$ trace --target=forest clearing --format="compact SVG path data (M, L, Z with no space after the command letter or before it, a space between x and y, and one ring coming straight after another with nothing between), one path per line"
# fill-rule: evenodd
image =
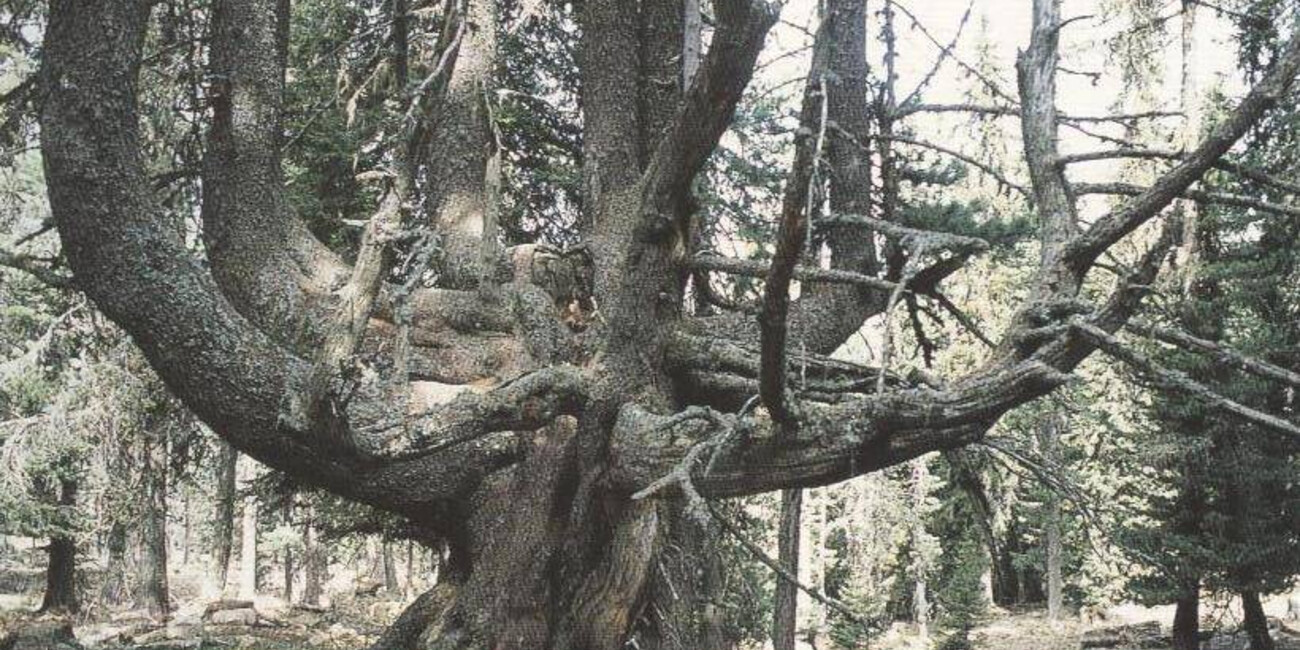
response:
M1121 648L1268 650L1300 649L1300 0L0 0L0 649L521 650L1030 650Z

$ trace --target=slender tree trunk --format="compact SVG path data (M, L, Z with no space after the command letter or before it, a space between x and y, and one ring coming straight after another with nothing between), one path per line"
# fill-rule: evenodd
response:
M802 506L799 577L802 582L824 592L826 588L825 578L826 493L819 490L806 490ZM798 628L801 632L805 643L815 647L818 639L826 628L826 609L805 592L798 593Z
M928 595L927 577L930 560L923 545L917 543L928 535L925 529L925 504L927 497L929 472L924 458L918 458L913 463L913 529L912 533L914 550L916 557L914 569L915 575L913 606L913 614L919 635L924 639L928 639L930 612L930 606Z
M1275 644L1269 633L1267 619L1263 609L1259 593L1252 591L1242 591L1240 595L1242 603L1244 617L1243 626L1250 640L1250 650L1274 650Z
M48 551L48 566L46 572L46 588L40 611L51 613L74 614L80 611L76 574L76 541L68 534L58 534L50 537ZM75 506L78 487L76 480L65 478L60 481L60 492L58 503L61 508L70 509Z
M1054 623L1059 622L1062 614L1063 597L1061 522L1061 511L1059 494L1049 488L1045 505L1044 535L1047 593L1047 619ZM1053 413L1039 426L1039 443L1043 458L1051 469L1059 468L1061 464L1059 440L1062 419L1059 414Z
M778 534L778 559L781 565L789 574L797 576L799 568L800 525L803 495L803 491L798 489L783 490ZM796 642L798 588L788 581L777 577L773 610L772 638L774 650L794 650Z
M305 565L304 586L302 600L305 605L312 607L318 607L322 605L321 599L323 594L324 572L325 564L324 551L316 538L316 532L309 515L308 521L304 523L304 559Z
M284 549L283 561L284 577L283 597L286 604L292 604L294 595L293 590L295 567L295 558L291 546ZM292 515L294 498L291 494L285 501L283 516L285 526L292 526Z
M382 562L384 586L386 593L393 594L399 593L400 589L400 584L397 577L396 562L392 548L392 544L387 540L383 540L381 550Z
M215 510L213 555L215 567L216 587L218 593L224 592L228 582L234 534L238 453L230 444L223 440L218 440L219 447Z
M1172 644L1173 650L1200 650L1199 607L1199 583L1188 586L1177 600L1174 620L1172 630Z
M143 433L142 463L144 492L140 525L141 561L139 569L140 580L137 593L137 603L143 607L155 618L166 618L170 611L168 576L167 500L167 477L168 457L165 430L158 428Z
M982 538L990 559L989 596L992 602L1003 607L1015 604L1020 596L1013 560L1005 545L998 539L995 527L993 511L986 488L977 468L972 465L968 451L954 451L943 454L953 471L956 480L975 512Z
M257 539L258 505L256 496L250 493L244 498L241 519L241 537L240 568L238 586L238 597L247 600L255 598L257 591ZM247 459L241 472L241 480L246 490L254 477L256 470L251 459Z
M928 588L926 580L918 577L915 582L914 587L913 605L914 619L916 623L918 635L923 639L928 639L929 635L929 609Z
M417 574L415 564L415 545L414 541L408 540L406 547L406 558L405 567L406 573L404 582L405 588L403 593L408 596L416 590L416 578Z
M190 489L185 489L183 507L183 527L182 550L182 562L183 566L188 566L191 560L192 538L193 531L191 493Z

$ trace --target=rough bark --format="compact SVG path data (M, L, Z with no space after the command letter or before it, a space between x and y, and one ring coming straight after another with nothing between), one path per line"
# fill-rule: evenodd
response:
M58 534L50 537L47 551L48 563L46 570L46 587L40 608L41 612L61 614L77 614L80 610L80 600L78 591L76 561L76 540L69 534ZM58 504L61 508L75 508L78 488L77 480L71 478L64 478L60 480Z
M479 255L487 210L486 173L492 142L487 103L497 60L497 9L495 0L469 0L464 17L465 33L461 40L443 98L430 109L436 116L438 127L430 136L426 151L419 155L428 162L425 181L429 189L425 201L440 239L438 268L447 288L465 288L477 285L479 277Z
M830 50L827 81L828 119L834 126L828 135L829 207L833 214L873 214L872 153L868 146L872 116L868 103L868 88L866 0L834 0L827 3L824 29L829 30ZM858 330L865 319L883 310L888 290L815 283L809 287L809 299L800 305L800 313L816 315L816 331L810 333L816 351L829 352ZM822 233L831 254L830 267L873 276L880 272L873 230L861 224L832 225Z
M782 435L758 417L685 418L702 412L681 379L705 369L740 394L753 394L758 357L746 338L682 314L690 188L730 121L775 15L765 1L715 0L711 48L671 117L646 109L643 81L670 67L639 39L646 26L634 3L588 0L582 6L583 220L602 319L583 338L586 350L548 353L533 325L550 326L547 342L566 338L551 300L530 307L523 289L503 301L445 288L416 291L404 305L390 286L376 286L373 309L352 309L353 323L363 323L358 351L386 350L398 337L402 310L410 309L411 376L487 383L495 388L434 405L393 404L392 392L363 384L351 401L310 418L284 418L284 400L310 386L323 325L338 314L341 298L331 292L355 272L324 251L285 208L278 152L287 3L268 0L220 0L213 9L214 118L205 173L204 235L211 271L197 262L150 194L142 159L136 95L149 3L144 0L53 0L42 60L41 138L52 209L76 283L107 316L128 330L172 391L237 449L310 485L398 513L448 540L447 607L419 617L434 648L622 648L649 602L655 559L677 534L670 523L682 507L667 489L649 501L630 496L671 473L709 498L830 483L976 440L1006 411L1057 388L1095 344L1067 333L1017 345L1030 326L1055 323L1097 254L1180 195L1287 87L1300 61L1300 46L1292 46L1263 84L1181 165L1115 215L1068 241L1042 275L1046 289L1015 321L1001 355L938 389L893 379L873 394L853 384L801 400L795 436ZM1163 257L1153 253L1092 319L1111 333L1132 314ZM744 426L745 443L723 447L711 474L684 463L700 442L719 435L710 421ZM1042 24L1034 51L1052 61L1051 24ZM835 365L835 378L862 379L870 373ZM792 324L817 322L794 308Z

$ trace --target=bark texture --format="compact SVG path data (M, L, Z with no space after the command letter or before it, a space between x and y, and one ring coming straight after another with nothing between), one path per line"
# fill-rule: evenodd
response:
M682 65L689 17L677 1L585 0L579 18L583 132L582 254L560 255L579 292L535 285L544 246L514 249L500 278L484 271L495 241L489 178L495 153L483 118L495 51L495 3L474 0L448 17L446 84L438 74L407 98L400 159L353 267L327 251L286 206L280 155L289 3L278 0L216 0L212 14L213 116L203 174L205 265L196 259L148 187L136 93L151 2L145 0L52 0L41 66L41 140L51 206L76 285L133 337L171 391L237 450L300 481L403 516L451 550L440 584L393 627L395 648L416 639L432 648L619 650L632 638L686 638L685 647L707 647L710 625L647 614L670 597L656 567L669 549L710 544L683 522L688 501L828 484L978 440L1002 414L1063 384L1099 342L1061 323L1073 317L1102 333L1115 332L1132 315L1164 260L1165 239L1094 309L1080 309L1078 289L1096 257L1184 193L1289 87L1300 64L1300 44L1290 44L1258 86L1167 174L1081 234L1073 226L1073 193L1056 169L1054 83L1059 10L1052 0L1036 0L1034 37L1021 62L1022 120L1045 250L1032 295L989 360L951 381L925 383L825 357L886 303L883 296L932 288L982 246L909 230L877 216L893 214L888 191L875 215L866 188L872 159L857 147L870 123L865 102L865 2L834 0L818 34L801 121L833 133L823 144L833 175L816 178L817 138L799 136L780 215L789 244L767 275L773 303L761 324L748 315L694 316L683 306L693 253L693 186L730 124L777 11L763 0L714 0L712 39L693 75ZM441 261L446 278L441 286L390 286L385 281L389 238L419 214L434 222L429 238L450 242ZM832 269L809 270L793 235L827 228ZM561 314L576 302L599 307L587 330L575 336ZM702 610L717 579L696 575L683 610ZM878 237L917 271L915 276L880 269ZM819 224L810 206L828 190L834 218ZM792 360L798 360L809 382L787 392ZM791 301L787 288L802 273L811 289ZM767 410L735 412L760 391Z

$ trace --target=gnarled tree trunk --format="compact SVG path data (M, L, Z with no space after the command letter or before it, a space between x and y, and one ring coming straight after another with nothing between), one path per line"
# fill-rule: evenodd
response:
M451 549L440 584L394 626L392 647L527 649L618 650L637 634L703 648L708 624L650 614L667 598L656 561L670 548L695 544L682 516L704 500L823 485L975 441L1007 410L1048 393L1131 316L1165 255L1153 250L1085 322L1075 321L1079 288L1096 258L1186 190L1274 103L1300 67L1300 45L1290 46L1271 74L1180 164L1124 207L1080 234L1055 147L1056 2L1036 0L1034 38L1021 63L1022 110L1035 206L1044 224L1044 256L1026 304L995 353L965 376L929 386L825 357L902 290L929 291L987 245L971 238L920 232L862 214L816 215L815 130L800 128L781 212L780 242L771 268L727 259L713 266L766 277L762 318L745 314L695 315L686 307L685 281L705 265L691 249L694 184L732 119L776 14L763 0L713 0L713 38L688 88L682 88L683 20L680 0L585 0L580 18L583 151L582 254L561 256L576 281L549 292L533 283L538 249L497 250L490 185L499 160L485 134L481 91L493 57L494 3L477 0L447 19L450 70L434 70L406 101L380 201L352 267L316 242L285 201L280 155L289 2L281 0L215 0L211 16L212 120L203 177L205 265L195 260L150 193L141 150L137 90L150 0L52 0L42 62L41 139L52 210L76 282L106 315L130 333L169 388L236 449L307 484L402 515ZM867 179L870 157L854 151L865 116L864 0L838 0L818 33L802 118L805 125L835 121L849 135L828 150L839 179ZM443 250L446 283L436 287L387 285L387 246L419 205L430 205L433 234L480 244ZM831 270L799 265L807 232L830 227L841 232L831 239ZM886 273L874 260L877 235L893 240L916 274ZM835 210L867 210L862 183L829 186ZM810 383L791 389L786 341L802 342ZM575 336L560 313L594 305L589 330ZM426 399L430 381L464 387L449 400ZM769 415L737 410L758 393ZM811 285L792 301L787 290L795 277ZM683 591L707 595L706 581Z

